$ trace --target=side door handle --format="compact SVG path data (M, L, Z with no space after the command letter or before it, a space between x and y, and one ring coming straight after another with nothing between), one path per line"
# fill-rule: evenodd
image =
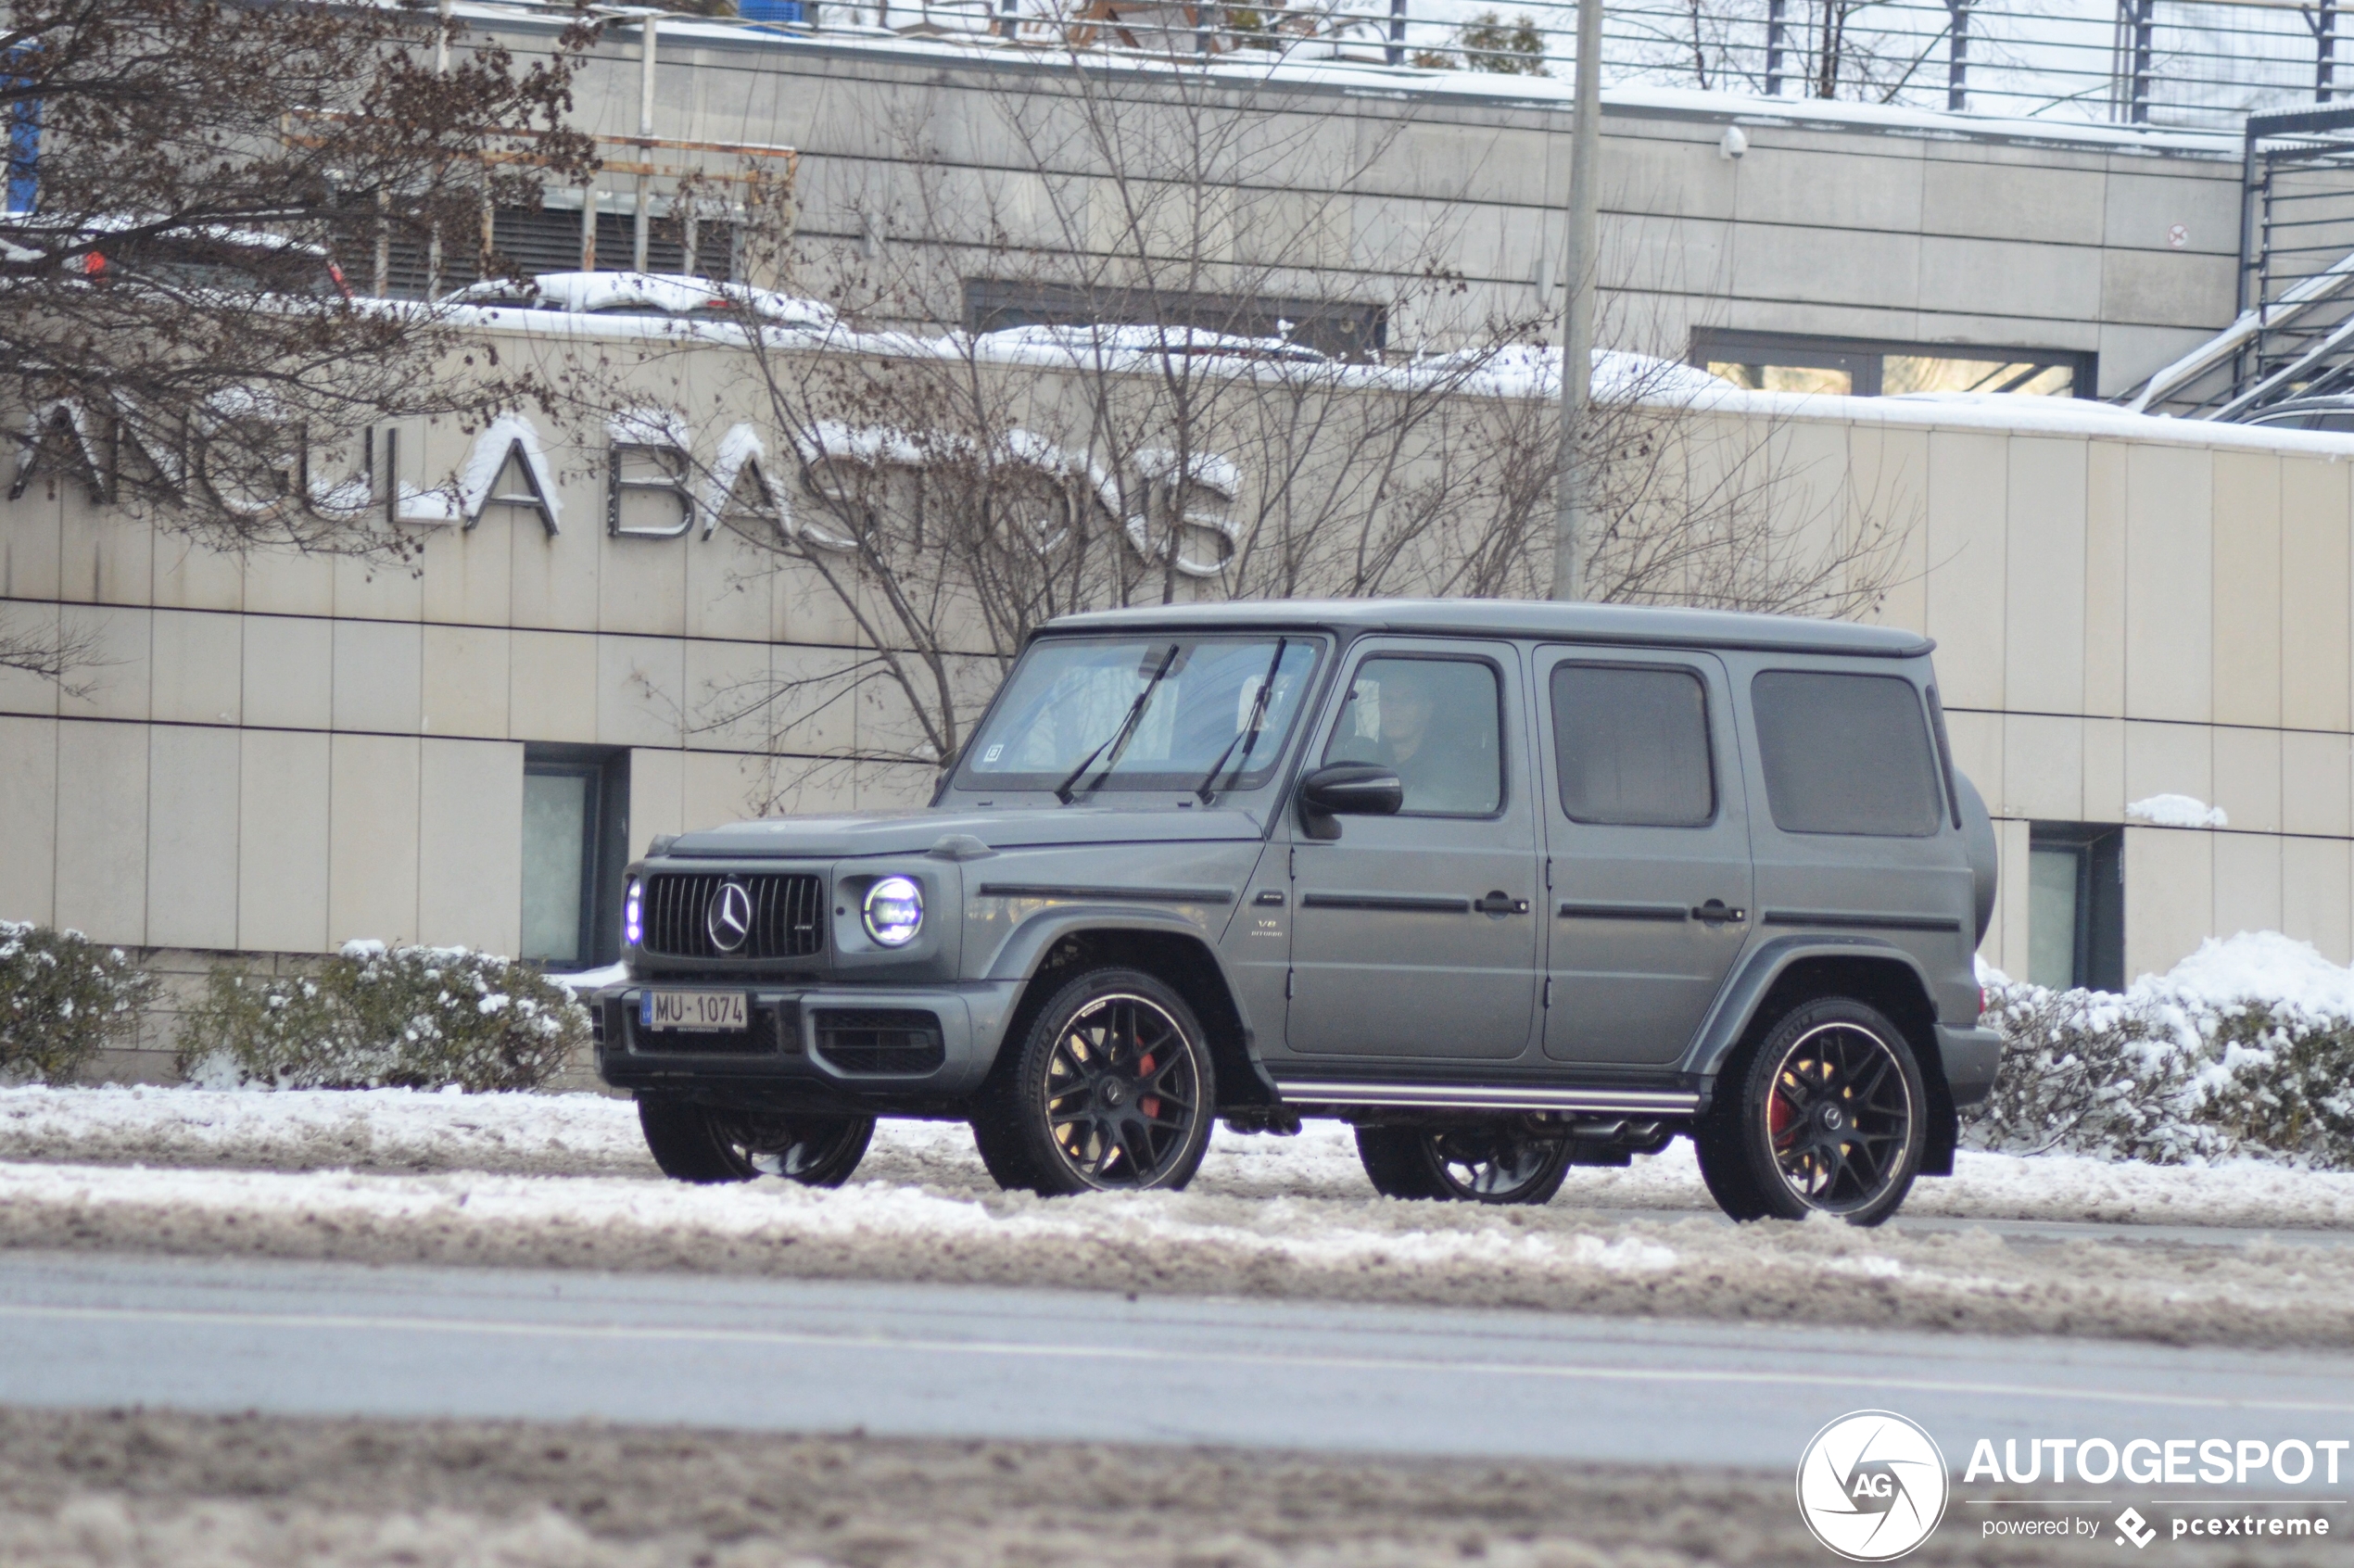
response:
M1475 912L1496 916L1528 913L1531 906L1526 899L1514 899L1500 890L1493 891L1474 902L1472 907Z
M1729 906L1720 899L1712 899L1691 909L1692 917L1705 924L1715 926L1728 923L1740 923L1746 919L1746 910L1737 906Z

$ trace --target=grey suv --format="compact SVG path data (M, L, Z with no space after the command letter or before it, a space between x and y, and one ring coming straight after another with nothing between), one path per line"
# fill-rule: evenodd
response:
M859 1162L878 1115L968 1120L994 1179L1046 1194L1183 1185L1198 1169L1213 1127L1281 1133L1311 1116L1349 1121L1372 1184L1392 1196L1543 1203L1574 1164L1618 1165L1690 1134L1712 1195L1737 1219L1829 1212L1871 1224L1895 1210L1917 1175L1951 1171L1958 1108L1990 1093L1998 1056L1972 966L1994 898L1993 837L1983 805L1953 765L1926 639L1899 630L1751 615L1572 604L1450 601L1196 605L1068 616L1032 639L924 811L762 820L659 841L629 873L624 922L630 980L597 993L600 1071L636 1094L651 1150L674 1178L841 1182Z

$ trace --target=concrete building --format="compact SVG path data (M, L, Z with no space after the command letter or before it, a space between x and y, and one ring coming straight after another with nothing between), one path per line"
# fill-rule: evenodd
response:
M216 961L297 963L360 936L466 945L585 967L612 954L612 878L649 837L740 816L763 798L772 749L748 728L694 723L697 695L725 682L846 663L862 640L837 601L808 578L767 572L748 590L742 542L700 528L660 538L609 529L601 428L544 433L574 449L542 476L563 523L496 488L471 526L426 526L417 575L338 561L221 555L94 505L70 477L36 473L0 511L0 607L19 625L88 633L104 654L78 691L0 671L0 917L74 927L192 975ZM2007 877L1988 960L2055 982L2107 984L2171 964L2210 934L2275 928L2354 959L2354 437L2161 421L2044 398L1896 398L1754 394L1705 417L1770 428L1791 469L1845 475L1908 521L1908 564L1879 613L1933 635L1958 753L1999 818ZM2232 314L2239 183L2233 143L2199 134L1987 126L1942 117L1653 94L1617 96L1605 118L1612 288L1640 305L1677 354L1751 367L1766 386L1893 387L1928 360L2068 366L2069 391L2120 390L2209 335ZM979 95L1037 92L1052 68L914 43L783 43L666 20L654 77L660 136L799 149L799 233L820 253L927 245L957 267L984 252L958 235L875 232L913 116L946 168L1035 178L983 136ZM1379 142L1330 253L1290 267L1287 291L1343 302L1377 297L1358 238L1403 225L1440 235L1476 294L1533 309L1553 289L1566 106L1553 85L1418 86L1396 72L1374 93L1325 70L1235 111L1292 116L1308 137ZM930 784L924 770L869 763L861 729L896 722L883 707L854 703L797 745L837 763L803 793L804 809L906 803ZM639 63L626 30L602 45L582 101L590 130L634 133ZM2221 810L2217 826L2184 827L2128 806L2170 794ZM470 437L450 428L402 448L421 470L456 466ZM168 1071L171 1018L158 1016L122 1076ZM1749 136L1740 158L1719 156L1733 121ZM626 184L600 197L626 223ZM497 18L526 44L538 23Z
M1831 373L1782 378L1786 385L1867 392L1968 383L1921 360L2065 366L2069 389L2107 397L2124 391L2226 324L2235 312L2242 196L2241 141L2234 134L1999 119L1841 103L1628 87L1604 94L1602 261L1607 316L1623 347L1703 361ZM977 228L918 189L994 190L993 214L1026 214L1038 227L1016 241L1053 247L1072 236L1044 217L1037 146L1056 149L1056 178L1101 184L1108 172L1075 134L1056 55L927 38L797 37L666 18L656 37L652 121L657 134L687 141L782 143L801 153L798 227L816 251L842 259L881 245L936 249L971 283L1002 265ZM1169 89L1151 68L1106 64L1097 103L1115 100L1137 145L1185 141L1210 109L1257 121L1249 139L1282 153L1250 172L1334 201L1334 217L1287 263L1286 296L1325 301L1386 298L1384 256L1409 232L1469 285L1463 313L1540 319L1558 310L1570 103L1567 81L1327 64L1269 75L1238 70L1220 93ZM581 124L615 138L637 132L642 96L639 29L616 25L583 73ZM556 26L486 8L476 22L527 51ZM1386 329L1399 346L1420 342L1425 323L1402 318ZM1728 157L1727 131L1737 126L1746 150Z

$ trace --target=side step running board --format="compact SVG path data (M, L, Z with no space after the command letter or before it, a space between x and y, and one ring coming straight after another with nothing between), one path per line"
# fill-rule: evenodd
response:
M1382 1106L1438 1108L1586 1112L1631 1115L1683 1115L1691 1113L1700 1102L1697 1094L1667 1091L1464 1086L1287 1080L1277 1084L1287 1105Z

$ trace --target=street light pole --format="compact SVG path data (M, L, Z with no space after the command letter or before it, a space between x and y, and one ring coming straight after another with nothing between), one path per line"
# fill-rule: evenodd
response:
M1562 424L1557 470L1557 507L1552 598L1572 601L1586 597L1583 573L1588 511L1587 477L1576 443L1589 398L1594 332L1597 234L1599 107L1603 0L1579 0L1569 190L1565 226L1566 301L1563 327Z

